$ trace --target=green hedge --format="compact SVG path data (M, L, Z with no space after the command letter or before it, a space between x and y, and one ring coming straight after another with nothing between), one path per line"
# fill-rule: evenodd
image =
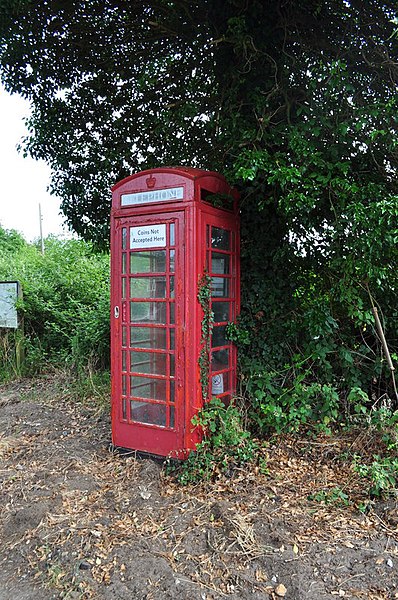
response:
M45 252L42 256L39 245L27 243L17 232L0 229L0 280L17 280L22 284L23 298L19 305L19 313L23 318L25 337L26 369L31 372L38 372L50 363L65 365L75 368L89 364L94 367L109 368L109 254L95 252L90 243L74 239L67 240L50 237L45 240Z

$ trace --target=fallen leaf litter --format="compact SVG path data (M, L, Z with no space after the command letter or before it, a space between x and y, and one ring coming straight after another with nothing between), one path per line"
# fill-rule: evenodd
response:
M12 559L20 577L30 577L45 590L57 590L60 598L78 592L81 598L107 598L106 587L141 585L148 597L167 598L166 584L190 590L190 597L241 598L257 593L264 598L297 598L296 572L303 568L313 578L305 582L307 598L330 597L383 599L398 597L398 584L395 567L398 562L398 528L386 521L374 510L362 515L357 508L363 500L362 483L349 465L339 458L347 448L370 448L372 440L361 433L332 438L320 435L314 442L294 436L281 437L267 447L269 475L259 474L256 469L237 469L230 479L222 478L210 483L182 488L165 475L157 464L109 452L107 446L109 440L108 419L89 407L75 404L59 398L30 401L4 401L4 395L0 406L4 417L0 422L0 467L3 536L0 557L5 568ZM369 558L375 572L371 578L364 569L339 575L335 567L328 567L325 557L337 560L343 549L352 558L356 553ZM351 499L349 507L314 500L314 494L340 489ZM145 563L150 557L154 561L138 585L132 577L132 560L138 557ZM24 509L42 505L44 510L33 520L18 524ZM318 563L314 550L318 546L325 566ZM155 573L158 564L163 565L163 572ZM275 576L273 565L279 565L279 574Z

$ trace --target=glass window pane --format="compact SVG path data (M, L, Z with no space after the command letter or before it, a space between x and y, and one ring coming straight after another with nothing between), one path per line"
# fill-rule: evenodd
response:
M175 348L175 333L174 329L170 329L169 331L170 339L170 350L174 350Z
M170 428L174 428L175 426L175 411L174 406L170 406L169 408L170 414Z
M171 354L170 357L170 376L174 377L175 375L175 358L174 354Z
M222 374L223 380L223 384L224 392L228 391L228 392L230 391L231 383L230 384L231 379L230 377L231 373L230 372L226 372Z
M126 278L122 278L122 299L125 299L126 297Z
M170 303L170 323L173 324L175 323L175 305L174 303Z
M166 401L166 379L154 379L137 376L130 376L130 383L131 387L130 392L131 396L140 398Z
M212 310L214 315L214 320L216 323L230 320L229 311L230 307L230 303L228 302L213 302L212 306Z
M130 354L131 365L130 370L134 372L148 374L167 375L167 369L166 354L153 353L149 352L143 352L131 351Z
M128 376L124 375L122 377L122 395L127 395L127 377Z
M130 278L130 298L166 298L166 277L164 276L162 277L152 277Z
M171 276L170 279L170 298L174 298L175 280L174 276Z
M122 326L122 346L125 347L127 346L127 328L126 326Z
M122 351L122 371L127 371L127 351L123 350L125 351Z
M122 274L125 274L127 271L126 264L127 266L127 255L126 253L122 253Z
M137 422L142 423L166 427L166 405L132 401L130 401L130 407L131 419Z
M228 368L229 364L229 348L225 349L219 350L212 352L211 369L214 372L222 370Z
M174 403L175 401L175 383L174 381L170 381L170 402Z
M229 279L221 277L212 277L212 281L211 285L212 295L214 297L229 297Z
M215 326L214 328L213 326L212 339L212 347L224 346L230 344L230 342L226 337L226 326Z
M130 327L130 335L131 339L130 346L132 347L150 349L166 349L166 328L140 327Z
M216 252L212 252L212 263L211 267L212 273L219 274L230 274L230 256Z
M216 227L212 227L212 236L211 245L213 248L217 248L223 250L230 250L230 231Z
M127 246L127 228L123 227L125 228L122 228L122 249L124 249L125 250Z
M174 272L175 270L175 250L171 250L170 253L170 272Z
M153 323L166 324L166 302L130 302L130 321L137 323Z
M153 273L158 272L163 273L166 269L166 250L155 250L151 251L130 252L130 273Z
M171 225L170 223L170 242L169 242L171 246L174 246L175 244L175 226L173 222Z
M125 421L127 418L127 405L126 398L123 398L122 401L122 417Z

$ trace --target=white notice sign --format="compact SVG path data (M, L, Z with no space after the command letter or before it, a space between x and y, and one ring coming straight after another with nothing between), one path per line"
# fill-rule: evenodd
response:
M212 394L214 395L218 395L224 393L223 376L222 374L219 374L217 375L212 376Z
M16 304L18 297L18 282L0 282L0 327L18 329L18 318Z
M149 225L144 225L130 228L130 249L158 248L166 246L166 224L154 224Z

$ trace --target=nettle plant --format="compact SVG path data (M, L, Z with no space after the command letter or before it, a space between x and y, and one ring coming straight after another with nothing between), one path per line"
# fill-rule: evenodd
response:
M398 456L386 456L374 455L373 460L369 463L365 464L359 456L355 456L353 462L354 470L363 478L367 481L368 490L370 497L386 497L390 495L397 496L398 480Z
M265 459L261 455L260 448L258 444L244 427L242 413L233 401L226 406L219 398L211 398L194 418L192 422L194 427L200 427L204 436L201 442L197 444L195 451L191 453L186 461L180 465L177 471L177 478L180 483L187 484L214 479L223 475L232 476L235 469L251 463L258 462L260 468L263 472L267 471Z

